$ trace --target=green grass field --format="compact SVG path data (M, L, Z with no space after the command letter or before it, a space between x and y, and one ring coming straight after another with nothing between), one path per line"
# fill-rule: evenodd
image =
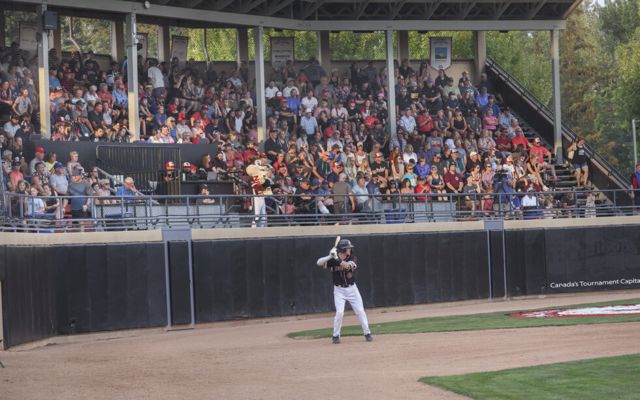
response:
M561 363L530 367L443 377L427 377L420 379L421 382L437 386L477 400L496 400L527 399L597 400L610 399L623 400L640 399L640 354Z
M506 315L518 311L468 315L425 318L375 324L370 325L373 334L396 334L419 333L475 330L502 329L589 324L632 322L640 322L640 316L581 317L569 318L516 318ZM325 338L332 336L332 328L288 333L289 337ZM638 304L640 299L629 299L618 301L576 305L550 308L564 308L629 304ZM360 325L342 327L342 336L351 336L362 335Z

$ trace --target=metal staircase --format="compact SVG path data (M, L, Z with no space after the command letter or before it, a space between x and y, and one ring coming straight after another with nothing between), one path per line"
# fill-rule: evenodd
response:
M530 138L540 137L544 145L551 151L552 147L554 131L553 122L553 114L550 109L539 101L536 97L505 70L494 59L488 58L485 66L485 70L504 100L518 117L526 136ZM585 147L589 158L590 180L595 189L601 190L618 189L628 189L627 179L587 143ZM557 191L568 191L573 190L576 184L573 168L568 164L556 165L556 172L560 180L556 186ZM567 148L578 136L568 125L563 122L562 127L562 134L563 148ZM608 197L608 200L619 205L631 205L631 200L626 194L622 199L619 192L616 199ZM577 195L578 202L583 204L585 195Z

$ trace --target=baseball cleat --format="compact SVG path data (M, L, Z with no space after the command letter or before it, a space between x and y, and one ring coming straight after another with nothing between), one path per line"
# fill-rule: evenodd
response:
M340 344L340 337L334 337L336 336L332 337L332 343L335 344Z
M371 334L367 334L366 333L365 338L367 342L372 342L373 340L373 338Z

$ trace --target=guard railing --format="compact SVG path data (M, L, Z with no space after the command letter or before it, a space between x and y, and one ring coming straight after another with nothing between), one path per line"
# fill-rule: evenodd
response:
M442 222L501 219L577 218L633 215L638 208L616 200L628 196L629 192L621 190L592 191L596 201L587 204L588 191L573 190L569 192L491 193L372 194L354 194L343 196L281 194L263 197L227 195L203 196L178 196L82 197L60 196L48 198L38 197L45 203L58 203L57 207L46 213L38 209L40 202L36 197L6 192L6 208L0 229L8 231L57 232L126 230L148 230L177 227L214 228L316 225L333 224L386 224ZM256 215L252 208L256 199L258 206L264 201L264 213ZM78 203L85 205L86 212L78 207ZM69 208L79 208L75 213Z

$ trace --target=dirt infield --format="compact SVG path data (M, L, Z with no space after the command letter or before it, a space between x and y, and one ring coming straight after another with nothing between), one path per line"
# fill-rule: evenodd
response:
M332 315L324 314L295 318L283 318L210 324L193 330L167 332L156 330L89 335L53 339L49 345L29 346L0 353L0 359L7 367L0 370L0 400L46 399L306 399L325 399L332 396L354 399L458 399L462 397L417 382L418 378L427 375L444 375L500 369L640 352L640 323L632 323L403 335L378 335L372 343L367 343L360 337L345 337L341 345L332 345L329 340L290 339L285 336L289 332L330 326ZM368 310L370 322L375 323L430 316L455 315L500 311L507 311L640 297L640 290L491 302L464 302ZM356 318L349 312L345 324L356 324Z

